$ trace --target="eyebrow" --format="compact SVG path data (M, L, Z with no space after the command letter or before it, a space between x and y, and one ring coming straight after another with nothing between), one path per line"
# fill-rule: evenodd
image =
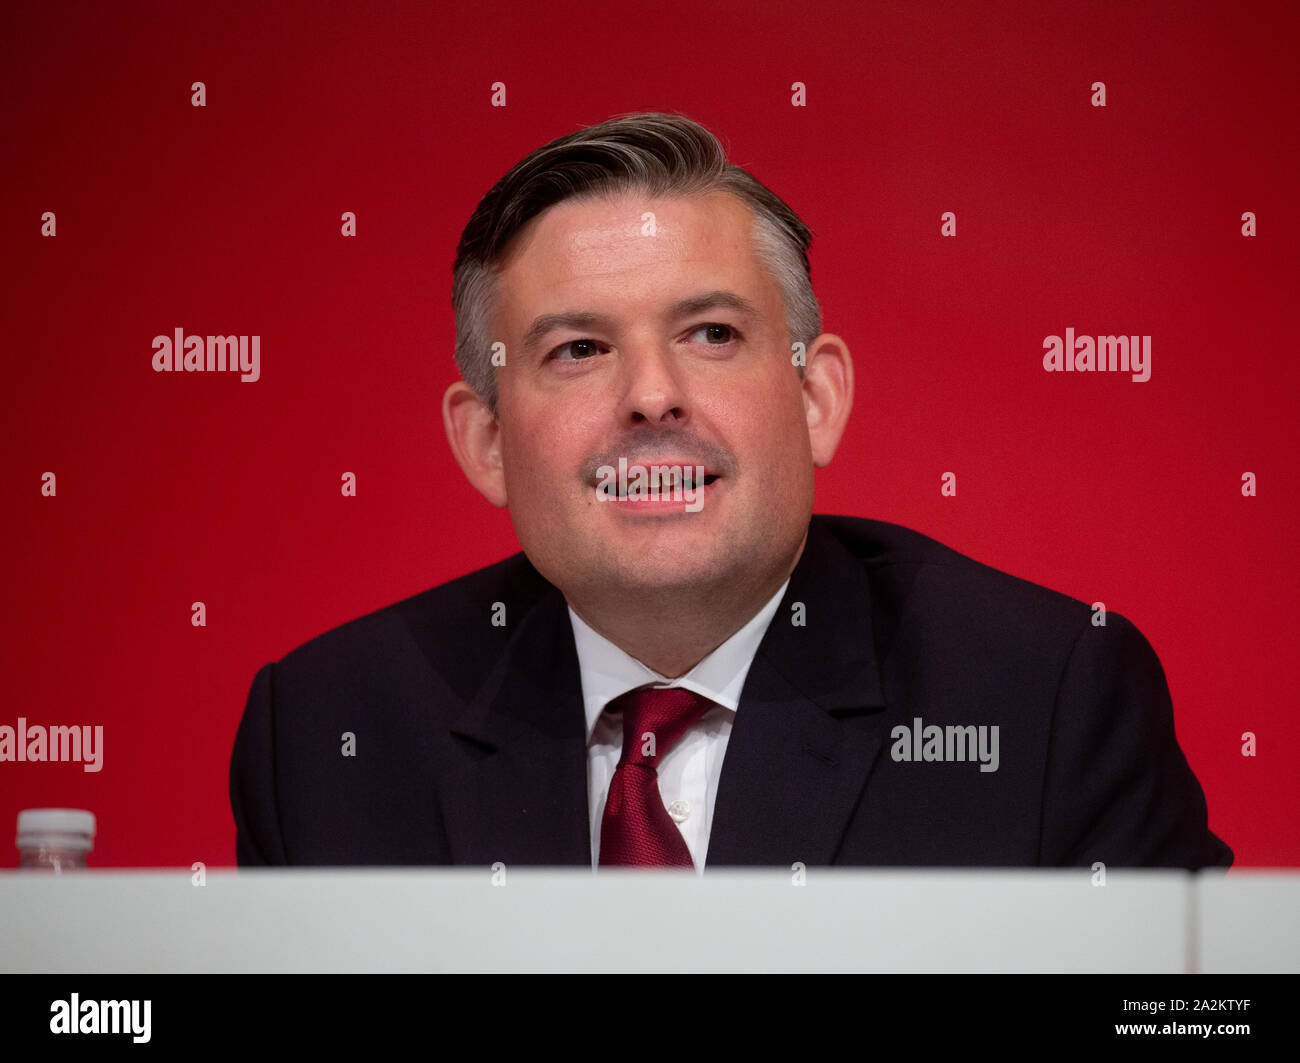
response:
M575 330L612 328L613 320L605 315L586 311L567 311L541 315L534 319L525 332L522 341L523 351L532 352L545 336L557 329L570 328ZM665 316L670 319L690 316L714 309L729 309L754 319L760 316L758 309L748 300L731 291L717 289L679 300L668 309Z

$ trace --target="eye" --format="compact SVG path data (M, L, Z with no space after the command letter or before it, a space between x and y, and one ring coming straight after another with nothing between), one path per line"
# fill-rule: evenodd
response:
M734 340L739 334L735 328L729 325L720 323L709 323L698 327L691 333L691 337L701 333L706 333L706 337L700 341L713 346L722 346Z
M562 344L549 353L548 359L564 361L575 361L586 360L599 352L600 344L596 341L588 339L579 339ZM564 357L563 352L572 348L571 357Z

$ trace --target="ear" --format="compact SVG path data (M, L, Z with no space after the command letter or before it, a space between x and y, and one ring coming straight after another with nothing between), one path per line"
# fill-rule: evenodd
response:
M452 452L466 477L494 506L503 507L508 505L501 451L500 426L487 405L464 381L456 381L445 392L442 407L444 426Z
M815 466L824 467L830 464L845 430L853 402L854 378L852 359L847 345L837 335L822 333L810 344L802 384L811 451Z

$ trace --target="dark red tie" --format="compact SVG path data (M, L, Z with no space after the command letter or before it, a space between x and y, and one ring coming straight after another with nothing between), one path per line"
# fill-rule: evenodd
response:
M690 852L678 828L666 810L658 785L657 764L714 703L698 694L682 688L640 688L610 701L606 712L621 707L623 716L623 751L611 781L602 819L599 866L693 867Z

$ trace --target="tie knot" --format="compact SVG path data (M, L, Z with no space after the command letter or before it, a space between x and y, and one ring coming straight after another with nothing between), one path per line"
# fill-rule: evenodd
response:
M656 688L650 687L631 691L611 701L608 708L621 708L623 715L623 748L619 763L641 763L655 767L659 758L667 754L690 728L715 704L701 695L683 688Z

